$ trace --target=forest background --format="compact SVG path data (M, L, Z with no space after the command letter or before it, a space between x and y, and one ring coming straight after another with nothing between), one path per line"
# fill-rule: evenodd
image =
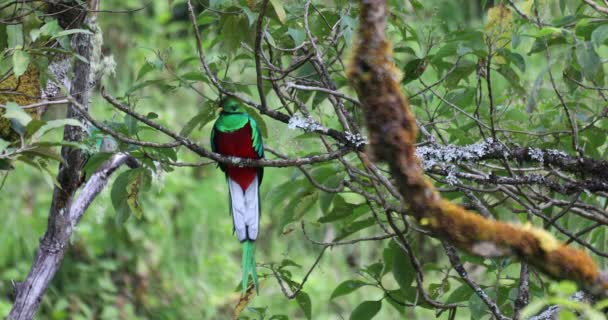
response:
M242 319L410 319L458 319L521 318L549 311L571 320L577 313L589 318L604 319L600 312L602 292L572 270L554 269L541 257L529 268L518 247L456 250L450 244L467 247L466 240L441 242L423 228L435 222L406 216L411 207L402 205L393 169L365 156L370 136L364 121L366 103L348 75L362 9L351 1L90 1L85 4L3 0L0 4L0 47L2 51L0 100L6 116L0 124L1 205L4 209L0 226L0 317L11 313L17 285L29 272L53 203L53 190L64 183L58 176L59 148L76 148L85 154L84 181L117 152L130 153L139 168L119 168L77 224L59 270L44 295L37 316L41 319L225 319L238 310ZM608 172L605 161L607 103L604 67L608 50L608 7L593 1L493 1L388 1L387 37L392 43L399 87L407 95L421 130L416 146L423 168L444 197L490 219L512 222L536 236L543 250L555 243L554 237L588 253L600 269L606 269ZM166 128L209 150L209 136L221 90L242 96L262 128L269 158L285 161L268 162L261 194L263 213L257 255L262 282L259 296L247 295L248 306L240 298L241 247L232 232L225 179L213 156L161 133ZM85 98L70 92L69 82L77 77L78 64L89 66ZM86 134L69 143L59 129L87 127ZM79 120L64 120L68 104ZM163 126L147 125L138 115ZM148 141L158 145L138 145L137 141Z

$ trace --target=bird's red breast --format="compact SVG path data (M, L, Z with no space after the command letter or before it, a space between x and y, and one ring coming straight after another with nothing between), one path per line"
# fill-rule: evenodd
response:
M260 157L253 147L252 136L252 129L248 121L247 124L240 129L230 132L224 132L216 131L214 134L214 140L216 147L218 153L225 155L235 156L245 158L251 158L258 159ZM228 176L240 185L243 190L246 190L257 175L257 169L253 167L242 167L227 165L224 167Z

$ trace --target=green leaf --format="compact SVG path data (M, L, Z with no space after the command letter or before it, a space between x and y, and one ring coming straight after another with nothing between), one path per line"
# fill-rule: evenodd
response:
M49 78L49 61L48 57L42 56L36 56L36 57L32 62L36 68L38 72L39 83L41 88L46 88Z
M24 127L32 120L31 116L23 110L20 106L13 102L8 102L5 106L5 110L4 117L11 119L13 119L18 122L18 123Z
M136 79L136 81L138 81L145 75L156 68L155 67L151 62L146 61L139 70Z
M604 228L597 228L592 232L591 237L591 243L593 243L598 249L599 250L605 251L607 249L608 243L606 240L606 235L608 231ZM599 262L599 266L602 270L606 268L606 262L603 258ZM604 134L603 133L600 137L606 138Z
M530 50L527 54L528 55L544 51L548 48L552 46L564 44L568 43L567 39L564 36L560 35L555 35L551 37L545 37L537 38L534 42Z
M279 230L283 230L286 225L290 223L301 219L306 213L310 212L310 210L317 202L318 195L318 191L310 186L307 185L305 188L301 188L296 193L291 194L290 201L283 211L285 212L281 217L279 225L280 226Z
M447 76L446 81L446 87L450 88L454 88L458 85L461 80L468 78L470 74L471 74L476 70L477 66L475 62L465 59L461 59L458 63L454 68L453 72Z
M346 295L351 293L360 288L366 285L366 283L359 280L346 280L340 284L336 287L331 295L330 300L331 300L340 296Z
M525 95L526 91L521 84L520 78L518 74L513 70L510 65L501 65L497 70L499 74L503 76L518 93L522 95Z
M0 24L0 52L2 52L6 49L8 48L8 44L7 25L5 24Z
M522 319L527 319L534 315L538 314L545 306L547 302L543 299L539 299L533 301L526 306L522 311L520 315L521 320Z
M593 31L591 35L591 41L598 47L604 44L607 39L608 41L608 25L602 25Z
M40 29L36 28L31 30L30 31L30 37L32 42L36 41L36 40L42 33L42 31Z
M322 223L326 223L335 221L341 219L350 215L354 207L355 206L345 202L344 198L340 195L336 195L333 199L333 207L331 211L326 215L318 219L318 222Z
M315 191L302 197L299 197L293 209L293 216L292 221L297 221L301 219L309 212L310 212L313 207L318 201L319 192Z
M93 34L90 30L82 29L68 29L70 30L66 30L55 33L51 38L54 39L64 36L66 36L79 33L91 35Z
M575 35L582 39L587 41L591 39L592 32L604 23L597 20L598 19L593 19L583 18L576 23L575 30ZM565 23L571 23L575 21L577 17L571 16L571 19L563 18L566 20Z
M53 36L62 31L63 30L59 25L57 20L55 19L52 20L48 22L40 28L41 33L48 36Z
M23 46L23 39L22 24L12 24L6 26L6 30L8 38L8 48L15 48L18 46Z
M13 61L13 71L15 75L15 77L19 77L23 74L25 73L30 62L30 58L29 54L25 51L21 50L15 50L12 57Z
M472 102L475 94L475 90L471 87L466 87L464 88L458 88L449 92L445 97L445 99L453 104L462 108L466 106L472 105ZM452 107L446 103L442 102L438 112L446 112L446 109L451 109Z
M59 183L56 178L56 173L52 172L49 167L47 160L37 159L37 161L31 161L35 163L37 168L43 173L44 173L44 178L48 185L55 188L61 188L61 185ZM25 160L22 158L20 158L20 160Z
M583 312L585 316L585 319L590 320L606 320L606 317L604 313L597 310L589 309L584 309Z
M129 95L134 92L151 85L161 84L165 82L165 80L163 79L154 79L152 80L147 80L137 83L128 89L125 93L125 95Z
M559 282L551 283L550 290L553 293L560 296L569 296L573 294L577 291L577 287L575 283L570 281L561 281Z
M312 307L311 300L309 296L306 292L302 291L301 291L296 295L296 300L301 309L304 313L306 318L309 320L312 318Z
M323 223L327 223L332 222L350 217L355 218L369 211L369 206L366 204L352 204L346 202L343 196L339 195L334 197L332 210L326 215L318 219L318 222Z
M382 262L377 262L367 266L362 270L373 278L379 281L380 281L382 273L384 266Z
M406 84L418 78L422 75L426 68L428 64L428 60L424 59L415 59L408 62L405 67L404 72L404 77L402 83Z
M131 211L136 217L137 219L141 219L143 216L143 210L141 206L140 197L141 191L145 191L149 189L151 181L151 176L149 175L149 171L144 168L139 168L131 170L129 177L129 181L126 186L127 198L127 203Z
M281 23L285 23L286 17L286 13L283 6L283 2L280 0L270 0L271 5L272 4L277 16L277 17Z
M221 39L220 43L224 54L231 55L235 54L241 47L241 42L251 43L251 37L253 29L249 28L247 17L240 15L222 15L220 19L221 31L222 36L216 38Z
M514 32L511 37L511 46L513 49L517 49L517 48L521 42L521 36L518 34Z
M298 264L292 260L288 259L283 259L281 262L280 269L292 266L293 267L301 268L301 265Z
M382 300L377 301L365 301L356 307L351 314L349 320L368 320L373 318L380 310L382 306Z
M252 11L251 10L248 6L242 6L241 8L247 17L248 18L248 22L250 27L253 26L253 25L257 19L258 15Z
M299 46L301 44L305 41L306 37L305 32L300 29L293 28L289 28L288 31L289 36L293 39L295 46Z
M80 121L70 118L66 118L68 119L64 119L52 120L47 122L38 129L32 136L32 140L35 141L39 140L41 137L51 130L58 128L63 127L67 125L80 127L86 130L86 128Z
M5 140L0 138L0 153L2 153L10 144L10 142L6 141Z
M206 81L207 79L203 73L198 71L191 71L193 72L187 72L179 77L185 80L196 81Z
M158 119L159 117L159 115L157 113L153 112L149 112L146 116L147 119Z
M520 54L506 49L500 49L499 52L502 56L506 58L509 62L515 65L521 72L525 72L526 71L526 67L525 60Z
M370 218L359 220L352 223L345 227L346 228L341 229L339 235L334 241L339 241L345 238L354 233L367 228L375 225L377 223L376 222L375 218L371 217Z
M474 292L473 291L470 286L466 285L467 284L462 284L452 292L447 299L445 303L448 304L463 302L468 300Z
M387 246L383 249L383 254L382 252L383 258L383 262L384 268L382 271L382 275L384 275L391 271L392 271L393 263L394 251L391 246L391 245L390 241Z
M126 114L123 119L125 126L126 126L128 135L131 136L135 135L138 131L138 120L134 117L128 114Z
M119 225L123 223L128 219L130 215L130 208L127 202L127 184L129 183L131 174L130 170L121 173L115 180L111 192L111 198L113 207L116 213L116 221Z
M51 148L50 147L40 146L36 144L35 143L34 148L33 148L26 150L28 151L23 152L24 155L27 155L33 158L34 157L39 157L44 159L48 159L55 160L61 162L63 162L63 158L58 154Z
M406 254L398 245L393 239L390 243L393 251L393 263L392 270L393 276L401 288L403 290L407 290L411 285L415 278L416 273L411 262L409 258Z
M84 169L86 177L91 177L100 165L107 160L113 155L112 153L100 152L101 153L96 153L90 156L85 165L83 171Z
M561 309L560 311L559 309L559 315L557 318L557 319L564 320L576 320L577 318L576 314L573 312L569 310L565 309Z
M352 17L345 15L341 17L340 26L341 29L343 34L344 39L347 43L351 43L352 39L352 35L355 29L357 24L357 20L352 18Z
M481 300L477 294L474 294L470 296L469 303L469 307L472 319L481 319L488 311L488 309L484 302ZM522 317L522 319L527 319L527 317Z
M36 119L32 119L28 124L25 129L25 137L28 138L29 138L47 122L40 120Z
M180 135L186 137L190 135L194 129L198 126L199 131L201 129L215 117L215 110L209 105L205 105L202 111L189 120L184 126L180 132Z
M586 78L591 81L595 81L597 76L599 73L599 69L601 66L601 60L593 47L590 42L581 42L577 45L575 50L577 61L581 67L581 71Z
M197 18L197 22L199 25L203 25L210 24L217 21L218 20L218 16L213 12L209 10L205 10L200 14L199 14Z
M534 37L539 38L551 36L556 35L558 35L562 33L562 29L557 27L545 26L547 27L543 27L539 30L538 30L534 33Z

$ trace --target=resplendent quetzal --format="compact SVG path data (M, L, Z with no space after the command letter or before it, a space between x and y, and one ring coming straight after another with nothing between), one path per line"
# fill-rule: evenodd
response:
M242 269L243 274L242 283L243 295L246 291L250 273L257 292L258 290L258 279L256 271L255 252L255 241L258 237L260 213L259 188L263 177L263 167L242 167L230 165L219 164L220 169L225 172L229 188L230 208L233 220L234 230L238 239L243 245ZM228 96L220 101L221 112L213 127L211 137L211 145L213 151L221 154L245 158L259 159L264 157L263 139L256 122L246 111L238 99Z

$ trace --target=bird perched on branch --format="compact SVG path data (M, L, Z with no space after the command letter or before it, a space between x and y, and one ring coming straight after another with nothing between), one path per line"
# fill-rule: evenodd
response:
M242 269L243 274L242 283L243 295L246 291L250 273L257 292L258 290L258 279L256 271L255 252L255 241L258 237L260 212L259 189L263 176L263 167L242 167L220 163L219 167L225 172L229 189L230 210L233 219L234 231L238 239L243 245ZM247 112L242 104L237 98L227 97L220 101L221 112L213 127L211 137L212 151L225 155L246 158L260 159L264 157L264 151L262 135L256 122Z

